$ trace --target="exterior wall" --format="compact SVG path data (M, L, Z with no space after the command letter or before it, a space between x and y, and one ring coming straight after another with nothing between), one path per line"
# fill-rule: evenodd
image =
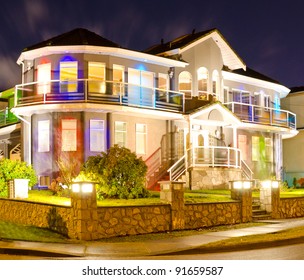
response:
M304 151L304 131L300 130L297 136L287 139L283 140L283 151L284 173L284 180L287 181L289 186L293 186L293 180L295 177L298 181L300 178L304 178L304 163L303 159Z
M229 189L229 181L240 180L242 179L242 172L240 169L224 168L210 168L206 167L204 168L194 168L189 171L190 181L190 186L191 190L208 189Z

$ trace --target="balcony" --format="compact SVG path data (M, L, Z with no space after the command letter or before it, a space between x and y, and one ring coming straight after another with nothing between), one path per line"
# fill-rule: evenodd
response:
M288 111L277 109L275 108L263 107L255 105L235 102L231 102L223 104L238 117L242 120L240 121L256 124L268 125L273 126L282 127L292 129L296 129L296 115Z
M164 90L157 88L146 87L127 83L118 83L111 81L99 81L83 79L72 81L73 80L66 81L54 80L47 82L40 83L36 82L17 85L15 88L15 106L17 107L42 104L75 103L88 102L104 104L113 104L161 110L176 112L183 112L184 106L184 98L183 93L174 91Z
M4 127L8 125L15 124L19 122L19 119L12 113L11 113L9 108L5 108L5 109L0 110L0 127Z

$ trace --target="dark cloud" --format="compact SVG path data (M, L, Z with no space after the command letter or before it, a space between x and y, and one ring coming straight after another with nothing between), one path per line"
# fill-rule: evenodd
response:
M167 41L196 29L200 31L212 28L218 28L233 48L249 67L268 75L289 87L303 85L304 81L302 73L303 63L304 26L302 22L302 13L304 6L303 0L293 0L292 2L255 0L251 2L240 0L222 0L214 1L192 0L185 1L173 0L156 0L152 1L132 0L121 0L111 1L105 0L12 0L1 3L0 18L1 29L0 34L0 73L0 88L4 89L21 82L20 70L15 73L13 69L18 69L15 63L23 48L68 31L77 27L83 27L91 30L127 48L141 50L160 42L161 38Z

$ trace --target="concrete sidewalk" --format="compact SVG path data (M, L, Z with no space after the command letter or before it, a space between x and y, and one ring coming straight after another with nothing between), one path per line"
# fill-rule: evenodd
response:
M168 239L155 240L140 242L122 242L110 243L101 241L66 243L44 243L34 242L14 241L0 240L0 253L5 254L15 254L14 253L29 255L39 255L47 257L84 257L106 259L120 259L126 257L130 258L135 257L140 257L157 255L193 249L209 243L235 237L246 236L250 235L272 233L300 226L304 226L304 217L297 219L275 220L268 220L266 225L224 231L212 232L182 237L176 237Z

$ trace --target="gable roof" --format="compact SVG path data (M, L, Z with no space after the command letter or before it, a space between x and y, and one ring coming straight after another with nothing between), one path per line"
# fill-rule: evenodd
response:
M170 56L179 55L183 52L208 39L211 37L220 49L223 57L224 65L228 66L232 70L241 68L246 69L246 66L244 62L232 48L223 36L218 29L212 29L196 33L194 31L189 34L184 35L166 43L162 43L151 47L143 51L150 54L166 56Z
M106 39L95 33L83 28L77 28L73 30L51 38L44 41L31 46L24 48L23 52L50 46L61 46L82 45L100 46L107 47L120 47L119 45L107 39Z

